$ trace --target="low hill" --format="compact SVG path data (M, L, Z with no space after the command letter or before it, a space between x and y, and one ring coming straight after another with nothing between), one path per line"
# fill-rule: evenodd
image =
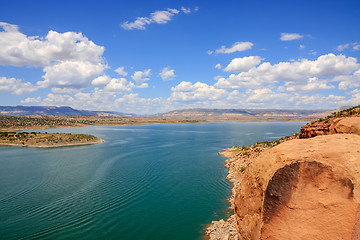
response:
M24 116L39 115L43 116L46 115L69 116L109 116L113 117L120 116L135 116L131 114L109 111L97 111L79 110L66 106L57 107L55 106L0 106L0 115L15 116Z
M285 120L298 119L315 119L327 116L330 113L337 110L299 110L277 109L221 109L199 108L195 108L193 109L182 109L154 115L147 115L147 117L176 118L195 118L221 120L254 120L258 119L263 120L281 119ZM0 106L0 115L9 116L48 116L91 117L101 116L102 117L137 117L138 115L113 111L100 111L80 110L65 106L56 107L58 106Z
M250 117L255 118L285 118L289 119L294 118L301 118L305 117L314 118L319 118L328 115L329 111L332 112L336 110L298 110L276 109L216 109L198 108L195 109L185 109L172 111L167 113L160 114L157 116L168 117L213 117L242 118Z

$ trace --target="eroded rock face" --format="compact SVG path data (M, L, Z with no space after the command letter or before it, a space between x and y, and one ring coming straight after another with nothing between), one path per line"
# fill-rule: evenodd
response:
M301 128L299 138L309 138L321 135L326 135L340 133L359 134L360 136L360 117L341 117L333 119L332 119L328 121L316 122L312 124L308 124L304 126Z
M264 223L261 234L263 239L351 239L355 216L358 204L353 199L353 184L349 178L339 178L333 171L331 167L315 161L311 162L297 162L286 166L277 171L270 182L267 188L264 203L263 219Z
M360 135L360 117L348 117L350 118L345 118L336 120L333 122L329 128L329 130L330 134L343 133L356 134Z
M308 124L302 127L301 128L299 138L302 139L306 138L310 138L321 135L328 135L329 133L329 129L331 124L330 122L324 123L326 122L317 122L313 124Z
M265 151L250 164L243 175L235 197L235 213L237 220L237 227L240 239L358 239L360 228L360 215L358 209L360 197L360 136L347 134L337 134L335 135L320 136L308 139L297 139L286 142Z

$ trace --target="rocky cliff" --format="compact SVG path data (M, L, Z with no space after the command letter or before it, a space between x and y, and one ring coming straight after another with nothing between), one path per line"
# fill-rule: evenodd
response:
M289 141L265 151L249 165L245 171L237 190L235 198L235 213L237 221L237 227L240 239L357 239L360 226L357 217L358 207L360 200L360 136L348 134L338 134L336 135L320 136L309 139L298 139Z
M229 169L228 179L233 183L232 198L229 200L236 216L232 216L226 221L213 223L207 230L210 239L360 239L360 181L360 110L359 106L333 114L326 118L305 126L301 130L300 134L270 142L257 144L247 147L229 149L224 155L231 158L226 161L226 165ZM238 232L228 231L232 227L233 222Z

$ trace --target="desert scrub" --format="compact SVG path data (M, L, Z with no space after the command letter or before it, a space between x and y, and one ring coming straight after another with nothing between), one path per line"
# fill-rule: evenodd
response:
M317 122L323 122L327 123L332 119L338 117L345 117L349 116L360 115L360 105L359 105L337 112L335 112L324 118L320 118L320 119L316 121L311 123L312 124L316 123Z
M85 134L58 133L52 133L20 132L21 133L1 131L0 134L0 143L4 144L9 143L13 144L32 145L53 145L87 143L94 143L100 140L96 137L91 135Z

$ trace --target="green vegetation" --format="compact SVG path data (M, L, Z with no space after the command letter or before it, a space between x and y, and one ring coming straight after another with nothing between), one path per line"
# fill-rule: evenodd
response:
M183 121L179 121L179 123L199 123L202 121L198 120L181 120Z
M168 123L195 123L204 122L205 120L198 119L170 118L146 117L100 117L96 116L80 117L56 116L26 116L20 117L6 116L0 115L0 130L18 130L35 129L54 128L63 127L86 126L111 125L132 125L145 124Z
M77 121L72 119L63 119L52 117L20 117L4 116L0 116L0 129L14 129L16 130L34 128L45 128L58 127L71 126L75 126L77 125Z
M280 143L294 139L297 139L299 135L299 133L296 133L290 136L286 136L276 140L269 141L265 141L261 142L259 141L255 144L248 147L252 148L261 147L266 148L270 148L280 144Z
M231 149L232 152L241 152L243 157L244 156L248 156L252 154L256 149L262 149L271 148L282 143L290 140L299 138L300 133L299 132L290 136L286 136L282 138L275 140L269 141L265 141L261 142L259 141L255 144L248 146L244 146L240 147L236 146ZM328 123L335 118L340 117L356 116L360 116L360 105L353 107L343 110L342 111L333 113L328 116L324 118L320 118L320 119L316 121L311 123L312 124L320 122L323 122Z
M15 145L38 146L46 146L50 147L52 146L71 145L92 143L96 143L101 140L96 137L91 135L85 134L58 133L46 134L48 133L24 132L12 132L2 131L0 134L0 144L3 145L8 145L6 144Z
M229 151L234 152L241 152L241 155L244 156L249 156L255 151L258 149L262 149L261 150L268 148L271 148L275 146L281 144L279 143L285 142L290 140L299 138L299 133L296 133L290 136L286 136L282 138L276 140L268 141L261 141L263 142L258 141L257 143L252 145L239 147L237 146L234 147Z
M319 122L323 122L327 123L331 120L338 117L343 117L356 116L360 116L360 105L353 107L337 112L335 112L331 114L324 118L320 118L320 119L311 123L312 124Z
M346 115L350 116L352 115L359 114L360 112L360 105L354 107L347 109L346 109L337 113L333 113L333 115L343 116L345 115L346 117Z

